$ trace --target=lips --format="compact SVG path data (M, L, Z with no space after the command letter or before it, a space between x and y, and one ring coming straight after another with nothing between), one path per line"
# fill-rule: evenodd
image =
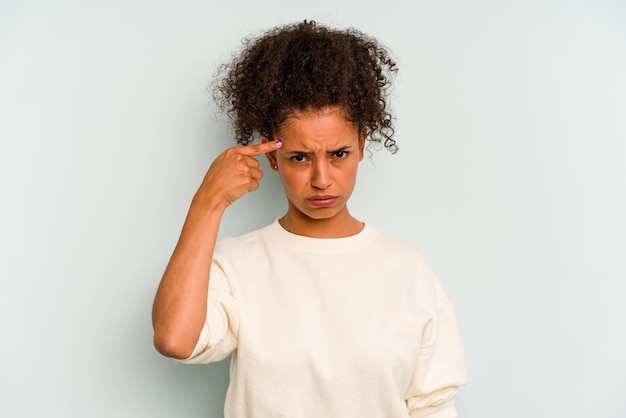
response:
M318 207L326 207L331 206L336 202L337 198L336 196L328 195L317 195L319 196L315 196L308 198L308 200L313 206Z

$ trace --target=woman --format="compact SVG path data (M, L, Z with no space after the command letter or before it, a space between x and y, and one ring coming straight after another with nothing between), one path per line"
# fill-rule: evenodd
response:
M239 147L228 149L214 160L194 197L178 243L162 279L155 300L153 314L155 347L163 354L189 364L219 361L231 354L231 379L225 406L225 417L457 417L453 399L459 385L466 383L463 353L452 305L419 253L407 244L386 235L350 215L347 204L355 183L358 164L363 158L366 140L381 143L393 153L397 150L386 99L391 76L396 70L395 63L375 40L355 30L334 30L308 22L278 27L246 43L243 52L225 69L226 75L217 87L217 100L233 118ZM264 154L280 178L289 205L285 215L269 226L236 238L226 238L216 244L220 222L227 207L245 194L256 189L263 174L255 157ZM261 143L249 145L257 135Z

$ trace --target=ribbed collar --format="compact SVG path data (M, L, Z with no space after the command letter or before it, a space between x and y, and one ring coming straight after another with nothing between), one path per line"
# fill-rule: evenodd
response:
M281 246L298 251L306 252L325 253L346 253L361 249L367 246L374 241L377 231L366 223L361 231L354 235L342 238L313 238L294 234L286 230L282 227L277 219L271 224L264 228L264 232L269 239L275 240L279 241Z

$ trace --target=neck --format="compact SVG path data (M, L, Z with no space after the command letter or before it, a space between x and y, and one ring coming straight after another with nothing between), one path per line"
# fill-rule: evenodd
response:
M293 234L314 238L342 238L358 234L363 229L364 224L350 215L346 208L345 213L338 214L331 218L325 219L316 219L308 217L302 213L289 210L279 221L282 227Z

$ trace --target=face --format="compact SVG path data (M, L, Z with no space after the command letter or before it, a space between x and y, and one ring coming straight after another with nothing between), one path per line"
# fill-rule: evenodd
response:
M288 201L288 212L284 219L288 223L301 226L321 223L328 225L335 223L339 224L353 219L349 214L346 205L355 185L358 163L363 159L364 136L353 123L347 121L343 116L340 108L332 107L319 110L300 112L287 119L276 136L283 144L280 149L267 155L270 166L278 172Z

